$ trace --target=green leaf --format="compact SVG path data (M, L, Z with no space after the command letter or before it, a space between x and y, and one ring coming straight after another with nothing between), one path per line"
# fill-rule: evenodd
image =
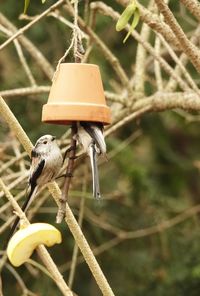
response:
M129 20L134 13L136 8L137 8L135 0L131 2L126 8L121 15L116 24L116 31L120 31L125 28L128 23Z
M41 0L41 1L43 5L46 1L47 0Z
M28 8L30 3L30 0L25 0L24 5L24 14L26 14Z
M140 13L138 8L136 8L135 11L132 23L130 27L129 31L123 41L123 43L125 43L131 34L138 24L140 19Z

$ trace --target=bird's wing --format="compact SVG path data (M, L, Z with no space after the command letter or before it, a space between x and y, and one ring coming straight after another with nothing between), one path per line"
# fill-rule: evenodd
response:
M99 123L85 122L80 122L80 124L91 137L94 141L97 147L99 148L100 152L100 153L105 154L106 152L106 146L103 134L103 124Z
M95 130L94 132L94 130L98 129L102 132L100 133L103 133L103 125L102 123L90 122L80 122L80 124L88 133L93 139L94 135Z
M30 174L29 183L31 187L35 187L37 183L37 180L40 176L41 175L45 165L45 161L46 160L42 159L36 155L37 156L32 156L31 170Z
M45 165L45 161L44 159L34 158L36 157L32 158L32 163L31 165L32 167L30 176L29 181L30 188L30 192L29 192L26 200L22 207L22 210L25 211L28 207L33 199L36 192L37 184L37 180L40 176L42 173L43 169Z
M45 165L45 161L44 159L40 159L35 157L32 157L32 162L31 166L32 166L31 172L29 180L30 190L27 195L27 197L23 205L22 206L22 210L25 212L31 203L36 193L37 189L37 180L40 176L42 173L43 169Z
M37 160L40 158L32 156L32 154L31 153L32 159L32 168L31 172L32 172L29 180L30 188L30 190L26 199L23 205L22 206L22 211L25 212L27 212L26 211L30 205L37 191L38 186L37 185L37 180L38 178L41 174L45 164L45 160L43 159L39 161ZM20 218L17 216L12 226L10 231L6 242L6 247L8 243L8 242L13 234L19 223Z

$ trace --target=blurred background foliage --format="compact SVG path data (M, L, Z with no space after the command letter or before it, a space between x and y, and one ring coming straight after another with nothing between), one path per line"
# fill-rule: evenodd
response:
M97 248L107 241L114 239L118 234L112 229L120 229L128 232L150 227L172 218L189 208L200 203L199 160L200 156L199 123L198 116L193 121L193 114L188 114L176 110L144 115L139 121L129 123L107 138L109 162L103 162L100 166L101 188L103 199L99 204L91 196L91 178L88 177L85 214L83 225L84 234L93 248ZM200 238L199 213L166 230L147 236L133 239L121 238L118 243L100 254L97 258L115 294L122 296L173 296L184 295L197 296L200 292ZM37 46L54 67L66 48L70 43L71 31L52 17L47 17L27 31L25 35ZM33 143L40 135L48 133L55 134L59 138L69 127L41 124L41 108L47 99L47 95L38 95L34 97L15 97L6 100ZM118 58L128 74L133 71L137 44L132 38L123 44L124 33L115 33L115 24L110 18L98 15L95 30ZM29 83L22 69L13 45L10 45L0 53L0 78L1 90L24 87ZM55 247L50 251L53 257L62 270L65 280L68 276L74 241L65 225L58 225L63 234L63 244ZM39 295L61 295L51 280L41 273L34 276L23 266L17 269L28 287ZM101 295L86 264L82 263L77 266L73 290L79 295ZM105 89L110 90L115 79L113 71L98 49L94 48L88 62L100 64ZM18 27L25 25L26 21L19 20L19 16L23 11L23 1L1 0L0 7L1 11ZM176 1L170 1L170 6L184 30L190 34L195 28L196 20ZM75 214L78 214L83 169L81 165L75 173L74 182L70 198L70 204ZM56 208L52 200L48 199L35 216L33 221L43 221L55 224ZM3 276L5 295L21 295L21 290L9 271L5 269ZM51 85L39 70L25 50L25 54L34 76L40 85ZM39 0L30 2L28 14L33 15L39 14L56 1L48 0L43 6ZM9 143L11 136L6 125L1 121L0 138L2 144ZM155 84L147 79L145 87L147 96L155 91ZM121 13L122 7L112 1L105 1ZM146 67L150 78L153 70L152 59ZM190 72L199 84L199 79L196 75L194 69L190 66ZM1 207L7 200L2 197L0 201ZM4 35L0 34L1 44L5 39ZM6 238L6 232L1 237L1 243ZM139 1L146 6L149 1ZM169 63L174 64L167 55ZM140 32L141 22L137 29ZM83 5L80 1L80 11ZM15 188L16 193L21 189ZM152 34L152 43L155 38Z

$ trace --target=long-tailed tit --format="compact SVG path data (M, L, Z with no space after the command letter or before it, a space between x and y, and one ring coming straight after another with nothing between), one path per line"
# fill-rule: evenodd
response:
M93 184L93 195L96 199L101 197L100 192L99 177L98 172L97 159L97 155L101 155L99 154L105 155L106 153L106 144L104 139L103 130L103 125L102 123L92 122L79 122L78 125L77 139L79 143L80 144L81 144L84 150L84 152L86 152L90 158L92 172Z
M31 164L29 177L28 184L28 195L21 209L25 212L27 210L34 198L38 189L42 187L49 182L53 181L57 177L62 165L63 160L61 152L55 140L55 137L51 135L44 135L38 139L31 153ZM17 217L11 229L9 237L10 238L14 232L19 222L19 217Z

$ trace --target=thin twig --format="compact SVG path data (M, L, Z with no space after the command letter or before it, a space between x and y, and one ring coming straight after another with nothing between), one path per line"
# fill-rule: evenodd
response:
M13 41L13 40L17 38L21 35L26 31L32 27L32 26L38 22L44 17L51 12L57 8L65 2L65 0L60 0L51 6L41 14L36 17L38 18L36 18L22 28L20 29L7 40L1 45L0 46L0 51Z
M17 281L22 290L23 294L21 295L25 295L29 296L28 295L32 296L36 296L38 295L34 293L29 290L26 286L23 280L17 271L9 264L5 264L6 268L11 272Z
M53 76L54 70L50 63L48 61L44 56L40 50L26 37L23 35L17 37L19 41L22 45L28 52L38 66L49 80L51 80ZM0 15L0 23L7 28L14 34L18 32L18 30L1 12Z
M67 223L81 251L87 263L90 268L95 279L104 296L114 296L114 294L109 285L107 280L100 267L95 257L94 256L92 251L89 246L87 241L83 235L83 234L79 226L70 209L68 204L66 204L66 215L65 220Z
M15 218L15 216L10 216L12 217L9 217L5 223L0 227L0 234L4 232L11 224L14 220Z
M3 296L3 291L2 282L1 273L0 275L0 296Z
M170 44L172 44L175 48L180 49L180 45L178 41L177 40L176 36L168 25L164 22L160 20L158 15L153 13L141 4L141 1L137 1L137 5L139 9L140 13L141 20L145 22L150 28L156 32L161 34ZM129 2L129 0L116 0L116 2L117 2L124 6L127 6Z
M168 220L162 221L156 225L149 227L132 231L126 231L122 230L118 232L117 236L112 239L93 249L93 253L97 256L108 250L113 248L126 240L131 240L141 238L148 236L154 235L158 233L161 233L181 223L200 212L200 206L199 204L186 210L178 214L174 217ZM63 272L70 268L70 262L67 263L60 267L60 268ZM77 262L77 264L84 262L83 258L79 255Z
M178 57L174 51L171 47L165 40L162 36L159 36L163 44L167 49L169 53L173 59L179 67L182 72L182 73L187 81L187 82L194 91L200 96L200 92L199 89L195 83L191 76L187 70L184 65Z
M187 7L190 12L196 17L199 22L200 22L200 3L196 0L180 0L183 4L183 6L184 4L186 8Z
M82 192L80 204L80 208L79 212L78 223L81 229L82 225L84 213L85 203L85 195L87 188L87 184L86 179L87 181L87 167L85 164L84 176L82 188ZM75 273L77 262L78 250L78 246L75 241L74 249L73 250L72 261L69 275L68 284L70 288L71 289L72 289Z
M176 80L179 85L183 90L187 90L188 88L187 84L183 80L183 79L175 74L173 68L159 55L157 55L153 47L149 43L142 39L142 37L134 30L131 35L135 39L140 43L141 43L144 48L159 62L162 67L166 72L167 73ZM111 16L114 20L118 20L120 16L120 15L109 6L103 3L101 3L101 9L104 13L106 15ZM130 30L130 25L127 25L125 29L128 31Z
M156 80L157 88L159 91L162 91L163 87L163 82L161 70L160 63L155 58L154 62L155 76ZM156 54L159 56L160 56L160 52L161 42L160 38L157 35L155 41L155 46L154 46Z
M146 57L146 50L139 42L138 44L136 53L135 68L135 73L133 81L135 91L137 92L139 96L143 96L144 94L144 89L145 75L146 69L145 65ZM140 35L144 41L148 41L150 34L150 28L147 24L143 23ZM152 6L153 2L151 0L149 4L149 10Z
M165 91L173 91L175 90L177 85L177 81L172 78L174 77L170 77L170 78L166 86ZM193 44L197 44L199 39L200 29L200 25L198 25L197 29L195 31L192 36L190 40ZM188 56L184 53L183 52L179 58L179 59L183 65L186 65L188 61ZM174 71L177 76L181 76L182 72L180 67L178 66L180 65L176 65Z
M19 58L20 61L28 78L30 83L32 87L36 86L36 82L30 69L24 55L20 44L19 43L18 39L14 40L14 44L16 48Z
M193 44L191 43L176 20L173 14L164 0L155 0L156 3L160 11L163 15L167 24L168 24L176 36L181 48L183 51L189 58L191 62L197 70L199 73L200 71L200 52L198 48Z
M19 156L11 158L10 160L2 165L0 169L0 174L1 174L10 167L19 161L28 154L25 152L24 152L19 155Z
M13 145L13 149L15 153L16 157L20 158L21 154L19 147L19 142L15 139L11 142L13 143L12 147ZM25 165L21 158L19 161L19 166L22 173L26 171Z
M50 86L35 86L33 87L28 87L13 89L6 90L0 91L0 95L6 98L22 96L26 96L30 95L32 96L32 99L35 100L35 97L31 95L34 95L39 95L45 93L49 93L50 89Z
M29 264L35 267L39 270L41 271L47 276L51 278L52 278L52 276L49 272L44 266L33 260L29 258L27 262L27 264Z
M57 223L61 223L63 219L65 216L66 203L68 200L69 189L73 172L74 167L74 163L76 155L76 140L75 136L77 133L77 127L76 123L74 123L71 128L71 141L69 154L69 158L67 167L65 180L62 193L60 200L58 211L57 215L56 220Z
M15 47L20 61L29 80L31 85L34 86L36 86L36 83L34 78L29 67L25 57L22 50L21 46L18 40L16 39L15 38L14 43ZM0 31L4 32L7 36L12 36L12 32L5 28L1 25L0 26Z
M157 87L158 92L163 90L163 82L161 68L159 63L155 58L154 63L155 75ZM160 36L162 35L158 34L160 35L156 35L155 42L155 51L158 56L162 55L161 54L161 41ZM156 5L155 6L155 10L158 14L158 9ZM163 22L163 17L164 16L160 15L160 18ZM167 2L168 4L168 0L166 0Z

